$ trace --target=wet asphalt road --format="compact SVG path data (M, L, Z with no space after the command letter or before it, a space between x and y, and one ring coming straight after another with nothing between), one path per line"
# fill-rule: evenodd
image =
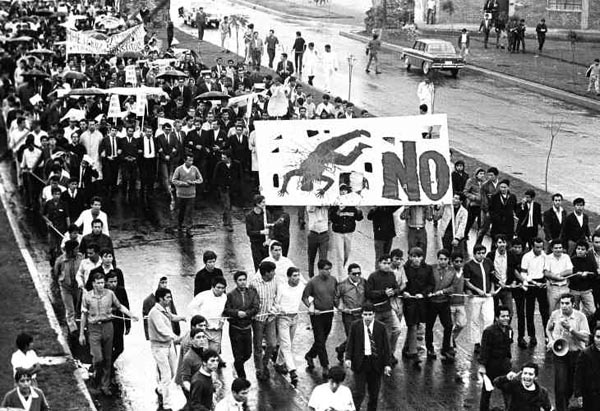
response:
M444 73L435 77L436 91L435 112L448 114L451 147L491 165L495 165L503 172L515 175L540 188L544 188L546 159L550 143L552 123L555 128L560 124L560 131L555 140L548 175L548 192L561 192L568 200L580 196L587 199L588 208L600 211L600 178L595 168L596 151L589 149L598 145L600 137L597 131L600 123L595 112L521 89L517 86L485 77L464 69L456 80ZM204 2L206 10L213 7L221 13L246 15L263 38L272 27L283 46L278 52L291 50L297 29L301 31L307 42L314 41L318 51L322 52L324 44L330 44L339 61L339 70L333 77L331 90L334 94L346 99L348 95L349 71L347 58L351 53L355 58L352 80L351 100L358 106L366 109L377 116L418 115L417 85L424 77L419 70L406 71L398 53L380 53L382 75L364 73L367 60L364 44L338 35L340 31L364 30L363 21L351 20L292 18L249 8L233 0L217 2ZM173 20L178 27L194 36L197 31L183 24L176 11L179 6L190 7L188 2L178 0L171 3ZM207 30L203 39L220 46L220 34L215 30ZM323 75L316 74L315 87L323 87ZM235 32L227 47L235 53ZM471 53L484 53L478 44L471 49ZM240 31L240 50L244 50L242 30Z

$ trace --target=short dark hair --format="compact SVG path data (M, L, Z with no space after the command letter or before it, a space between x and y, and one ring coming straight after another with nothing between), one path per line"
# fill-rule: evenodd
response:
M15 370L15 375L14 377L16 382L18 383L21 379L22 377L26 376L31 378L33 376L32 375L31 371L21 368L17 368L16 372Z
M172 294L169 288L158 288L155 293L155 297L157 301L161 301L160 300L165 298L168 294Z
M578 240L576 244L576 248L579 247L584 247L587 251L589 247L589 246L588 242L585 240Z
M231 386L231 391L234 393L238 393L242 391L250 388L251 384L249 381L244 378L235 378Z
M532 199L536 197L536 194L534 190L533 189L529 189L525 191L524 195L526 196L530 196Z
M97 218L93 220L92 221L91 226L93 227L94 224L101 224L99 225L103 226L103 221Z
M361 269L360 265L356 263L350 263L347 268L347 272L349 273L356 268Z
M364 303L363 302L362 308L362 312L368 311L366 312L374 312L374 306L372 302L368 301Z
M395 257L403 258L404 253L403 252L401 249L397 248L392 250L391 250L390 254L392 258Z
M291 277L295 272L300 272L300 269L296 267L289 267L286 273L287 277Z
M227 287L227 284L225 278L222 276L218 276L214 278L213 278L211 282L211 287L215 288L214 287L218 284L221 284L225 287Z
M390 259L391 261L391 255L389 254L382 254L377 260L378 264L379 263L385 260Z
M573 199L573 206L580 205L585 205L585 202L584 198L580 197Z
M263 275L269 272L275 271L276 267L275 263L274 263L270 261L262 261L259 266L259 270L261 275Z
M488 173L492 173L497 176L499 175L499 170L495 167L489 167L487 170Z
M563 244L561 240L559 239L554 239L550 241L549 245L552 250L556 245L561 245L562 248Z
M100 257L102 257L109 254L114 258L114 254L113 250L106 248L105 248L101 250L99 254L100 254Z
M495 317L499 317L500 316L502 311L505 311L509 313L510 316L511 312L511 311L509 307L501 305L500 305L496 308L495 313Z
M209 250L206 250L203 254L203 262L206 264L207 261L215 259L214 260L218 259L217 258L217 254L213 251Z
M24 351L33 341L33 337L29 334L24 332L19 334L18 334L16 338L16 345L19 350Z
M505 234L498 234L494 236L494 243L496 243L500 240L507 242L507 238Z
M345 380L346 374L345 369L340 366L336 365L336 366L331 367L328 374L328 379L336 383L341 383Z
M443 255L447 257L448 258L450 258L450 254L451 255L449 251L445 249L441 249L437 252L437 256L438 258Z
M109 280L107 279L117 277L118 280L118 272L115 270L111 270L106 274L105 275L105 280Z
M542 243L543 245L544 241L542 238L538 237L537 237L532 240L533 244L538 243Z
M275 240L271 242L269 249L272 250L273 250L273 248L277 246L282 247L282 243L278 241Z
M563 195L560 193L556 193L552 195L552 200L553 200L558 197L560 197L561 201L563 199Z
M507 184L505 185L510 186L510 181L508 179L504 179L500 181L499 184L499 185L502 184Z
M539 375L539 365L535 363L530 361L525 363L521 366L521 370L523 370L525 368L532 368L534 371L534 375L537 376Z
M72 252L78 248L79 244L76 240L68 240L67 242L66 240L64 247L65 247L65 251L68 253Z
M573 304L575 299L574 295L569 292L568 292L560 295L559 300L560 302L562 299L569 298Z
M245 276L247 280L248 276L246 272L242 270L239 270L235 272L233 276L234 280L234 281L238 282L237 281L240 277Z
M333 265L329 260L325 259L320 259L317 263L317 267L319 270L323 269L327 267L332 267Z
M203 316L198 314L193 316L192 317L190 321L190 327L193 328L197 325L203 322L207 322L206 318Z
M483 244L479 243L477 243L473 248L473 254L475 254L480 251L487 251L487 249Z
M265 200L265 197L263 195L257 194L256 194L253 199L253 204L255 205L259 204Z
M100 202L101 205L102 203L102 198L99 196L95 196L91 198L90 203L91 204L93 204L95 202Z
M451 255L451 260L453 261L458 258L462 258L464 262L464 255L460 252L453 252Z
M200 357L201 357L202 362L205 363L210 359L215 357L219 357L219 356L218 352L213 349L207 349L202 352Z

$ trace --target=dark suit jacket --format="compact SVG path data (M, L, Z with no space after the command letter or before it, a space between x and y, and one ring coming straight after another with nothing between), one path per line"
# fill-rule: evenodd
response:
M513 283L514 280L518 282L515 276L515 270L519 270L519 262L515 255L507 250L506 252L507 256L507 275L506 284L508 285ZM497 250L489 252L486 256L487 260L488 259L493 263L497 254ZM496 277L497 276L492 276L492 280L497 286L499 282Z
M521 203L517 205L516 214L518 218L517 231L518 232L522 229L527 227L528 222L529 218L529 211L528 207ZM533 227L536 229L542 225L541 205L536 202L532 202L533 210Z
M563 226L567 217L567 213L563 208L562 213L562 222L559 221L552 207L544 212L543 217L543 226L546 240L549 241L560 238Z
M585 240L590 237L589 220L587 214L583 213L583 226L580 226L574 213L574 211L563 220L564 222L561 233L560 237L564 242L568 241L572 241L576 242L580 240Z
M351 369L355 372L360 372L365 359L364 350L364 342L365 334L363 320L361 319L352 323L347 342L345 358L351 361ZM374 319L373 332L373 337L378 355L375 361L377 370L383 372L384 367L391 365L391 355L388 336L384 324Z
M241 143L238 139L238 136L234 134L235 135L230 136L228 141L228 145L231 150L232 158L240 162L243 169L249 169L251 160L251 152L249 148L248 141L248 136L244 134Z
M99 154L100 154L104 151L107 157L117 156L119 154L117 153L112 153L112 147L110 143L110 137L107 136L102 139L99 145ZM115 137L116 144L116 148L118 151L119 145L119 137Z
M182 131L179 131L180 138L178 138L174 129L169 136L168 142L171 149L171 163L177 166L183 162L184 158L184 143L186 139L186 133ZM173 147L176 150L173 153Z
M292 62L288 60L287 59L286 64L284 68L283 61L278 62L276 71L280 76L283 80L294 73L294 67ZM286 72L287 70L287 73L283 73L285 68Z
M122 150L120 158L132 157L138 158L139 154L139 150L142 150L140 145L141 139L137 138L133 138L129 142L127 137L123 137L119 138L118 145L118 149Z
M491 232L492 236L499 233L502 233L510 237L507 239L511 241L514 234L514 217L517 204L517 200L515 194L508 193L508 195L505 203L503 205L501 198L501 194L498 192L491 197L489 204L489 212L492 225Z
M68 190L64 191L61 195L61 199L68 207L68 212L70 220L73 222L76 220L84 209L84 201L83 192L78 189L76 193L75 197L71 197Z
M183 98L183 106L185 107L189 107L192 101L192 92L190 88L191 87L185 86L183 88L183 94L181 91L179 86L177 86L172 89L171 94L171 98L174 100L180 97L181 95Z

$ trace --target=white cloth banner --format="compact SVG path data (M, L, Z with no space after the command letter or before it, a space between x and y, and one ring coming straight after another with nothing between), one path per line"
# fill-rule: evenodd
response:
M144 42L145 30L143 25L138 25L120 33L109 36L107 40L97 39L93 37L91 32L84 32L67 29L67 39L66 44L68 54L105 54L118 55L129 51L136 52L141 52L144 47Z
M337 120L259 121L255 122L260 184L267 204L296 206L311 205L336 205L341 204L358 206L452 204L451 175L447 119L444 115L437 115ZM342 183L352 188L350 194L340 196L339 188Z

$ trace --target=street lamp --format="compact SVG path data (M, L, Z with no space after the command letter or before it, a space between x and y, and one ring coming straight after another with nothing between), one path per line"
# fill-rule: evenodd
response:
M352 100L351 99L351 88L352 82L353 68L355 61L356 63L356 59L353 54L349 54L347 58L348 64L349 81L348 88L348 101Z

